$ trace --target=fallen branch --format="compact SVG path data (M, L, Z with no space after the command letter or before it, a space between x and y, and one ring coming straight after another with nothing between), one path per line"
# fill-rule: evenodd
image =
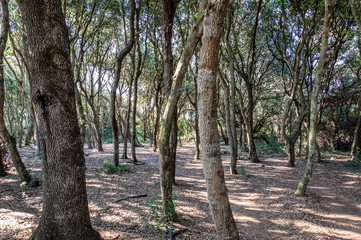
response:
M139 195L129 196L128 197L117 200L114 202L120 202L121 201L130 199L135 198L147 197L149 195L147 194L143 194Z

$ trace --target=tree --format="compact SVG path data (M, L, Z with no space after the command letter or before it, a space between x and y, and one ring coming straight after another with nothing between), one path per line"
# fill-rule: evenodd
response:
M358 144L358 137L360 132L361 126L361 93L360 95L357 104L358 113L357 116L357 122L354 134L351 150L350 156L351 160L355 160L356 156L356 152ZM361 35L361 15L360 17L361 7L359 3L358 6L355 0L350 0L351 10L352 8L352 13L355 19L358 26L358 41L360 41ZM361 47L359 43L358 48L359 46L359 51L361 54Z
M177 123L177 106L181 91L180 89L195 49L202 36L203 24L203 16L197 22L191 33L187 39L185 46L180 59L177 65L176 70L171 79L172 84L171 85L169 94L162 120L162 124L160 132L160 139L159 143L160 157L159 161L160 165L160 178L163 206L166 216L168 215L169 204L171 204L172 184L174 183L175 171L175 153L172 153L174 145L178 139L175 139L175 143L172 143L176 137L174 134L174 128ZM200 7L204 6L205 1L203 1Z
M217 100L216 81L219 62L218 55L223 22L227 10L228 4L231 2L227 0L220 0L218 1L209 1L205 15L203 36L202 41L202 46L200 52L199 76L198 89L198 98L200 133L201 156L207 189L208 199L214 223L216 227L218 239L239 239L239 237L228 198L227 189L225 182L223 169L220 152L220 145L217 126Z
M32 89L31 96L36 118L39 125L39 142L43 165L43 211L39 224L30 239L102 239L98 233L92 228L89 217L89 213L85 182L85 161L76 110L74 78L70 61L70 49L67 29L63 15L60 1L55 0L45 1L18 0L18 2L29 43L30 54L29 59Z
M113 140L114 158L114 163L117 167L119 164L119 134L118 125L116 117L116 95L119 84L120 79L121 69L122 63L124 59L131 50L134 44L135 40L134 17L135 19L135 0L131 0L130 3L130 9L131 7L129 23L130 21L130 35L128 40L125 46L122 50L117 53L116 60L115 74L111 89L110 110L110 114L112 129Z
M16 139L12 136L10 134L6 127L4 119L5 88L4 65L4 54L8 37L9 29L10 31L9 19L8 0L1 0L2 16L2 22L1 27L2 25L0 36L0 136L10 153L11 158L14 165L19 175L20 181L28 183L31 181L31 177L21 159L18 151L16 145Z
M335 4L335 0L325 0L325 8L324 23L322 35L322 42L320 56L317 68L316 74L316 78L313 85L310 101L310 126L308 136L308 145L309 147L307 159L307 163L303 174L300 180L297 188L295 192L295 196L304 196L306 191L307 186L309 182L312 177L313 169L314 164L316 160L317 150L317 145L316 138L317 134L318 116L318 102L321 85L321 82L324 76L325 69L325 65L327 58L328 43L329 37L329 33L333 16L333 9Z

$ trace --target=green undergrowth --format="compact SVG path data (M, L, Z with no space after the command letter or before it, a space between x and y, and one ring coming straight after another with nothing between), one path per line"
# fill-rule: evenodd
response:
M161 198L159 194L154 196L150 198L148 207L149 211L149 217L147 222L146 227L151 227L157 230L161 230L165 232L167 235L171 235L174 231L176 229L173 223L174 221L178 222L183 221L182 217L179 216L176 212L176 195L174 192L171 196L171 200L169 206L168 213L170 214L166 215L164 214L162 202Z
M275 136L261 135L258 140L257 138L255 142L258 154L266 156L277 154L285 154L285 144L282 142L278 142L276 137ZM268 142L268 143L265 141L266 139Z
M117 166L112 162L106 160L106 161L103 162L103 173L107 174L111 174L120 173L130 172L130 167L126 165L121 165Z
M241 176L246 179L250 179L248 178L252 177L252 175L247 173L246 169L247 167L247 165L243 165L239 166L236 168L237 174Z

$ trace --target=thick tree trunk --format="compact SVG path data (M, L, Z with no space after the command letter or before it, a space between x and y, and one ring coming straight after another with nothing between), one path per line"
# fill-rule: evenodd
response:
M222 29L223 21L229 1L227 0L221 1L208 1L208 7L205 15L204 34L202 40L202 46L200 52L200 59L198 91L198 100L200 127L201 153L201 158L203 162L203 166L207 189L208 199L212 215L216 228L218 239L239 239L238 233L232 213L228 197L227 188L225 183L223 167L221 162L220 147L217 125L217 71L219 64L218 56L220 40Z
M26 32L29 38L30 58L30 73L32 81L32 88L31 97L35 112L36 119L39 124L39 141L43 164L43 212L38 226L29 238L33 240L44 239L57 239L66 240L71 239L84 240L101 239L100 235L92 228L89 215L85 181L85 161L77 116L74 79L70 59L68 33L61 7L60 1L52 0L40 0L36 1L26 0L19 0L18 2Z
M9 152L13 163L19 175L20 181L29 183L31 181L31 177L25 167L21 159L18 151L16 145L16 139L12 136L11 136L6 127L4 119L5 90L4 65L3 59L7 41L9 29L10 29L9 22L8 0L1 0L2 16L2 29L0 35L0 136Z
M116 94L119 84L120 79L121 67L123 61L126 56L131 50L134 44L135 40L134 18L135 14L135 0L132 0L130 4L131 7L129 25L130 23L130 35L129 40L124 48L118 53L116 58L115 75L113 83L111 88L110 105L110 115L112 128L113 144L114 153L113 158L114 163L117 167L119 164L119 134L118 125L116 117L116 108L115 110L116 102Z
M295 196L304 196L306 191L307 186L309 182L312 177L314 162L316 161L317 150L317 146L316 138L317 134L318 112L318 97L324 72L325 64L327 57L328 42L329 36L329 31L331 26L333 11L333 9L335 2L334 0L325 0L325 13L323 30L322 37L322 41L320 57L319 59L316 76L313 87L310 100L310 123L309 134L308 138L309 148L306 166L303 174L300 180L297 188L295 192Z

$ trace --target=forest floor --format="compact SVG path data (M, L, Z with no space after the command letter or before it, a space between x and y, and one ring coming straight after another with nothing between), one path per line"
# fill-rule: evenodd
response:
M346 154L323 154L324 164L315 165L313 180L310 182L306 198L297 198L292 194L302 173L305 163L304 159L297 158L296 168L285 167L288 159L284 156L261 157L262 164L254 164L246 160L239 160L240 174L233 176L229 174L229 164L230 156L226 146L222 146L222 157L232 210L242 239L342 239L361 239L361 174L359 170L350 170L344 166L347 160ZM154 153L150 147L137 148L137 158L145 165L130 165L131 172L121 174L109 175L102 173L102 161L112 159L112 144L104 144L104 153L93 149L85 149L87 170L86 175L91 222L104 239L167 239L163 231L158 230L149 223L151 202L159 196L159 183L158 152ZM201 161L193 159L195 148L191 146L186 145L178 148L175 193L176 197L176 211L182 216L183 222L174 224L175 232L182 232L173 239L190 239L194 240L217 239L209 210ZM19 184L14 168L11 168L8 176L0 179L0 239L28 239L41 216L42 198L42 187L30 188ZM33 174L41 175L41 161L35 157L35 150L23 147L20 151L26 165ZM128 164L124 159L121 164Z

